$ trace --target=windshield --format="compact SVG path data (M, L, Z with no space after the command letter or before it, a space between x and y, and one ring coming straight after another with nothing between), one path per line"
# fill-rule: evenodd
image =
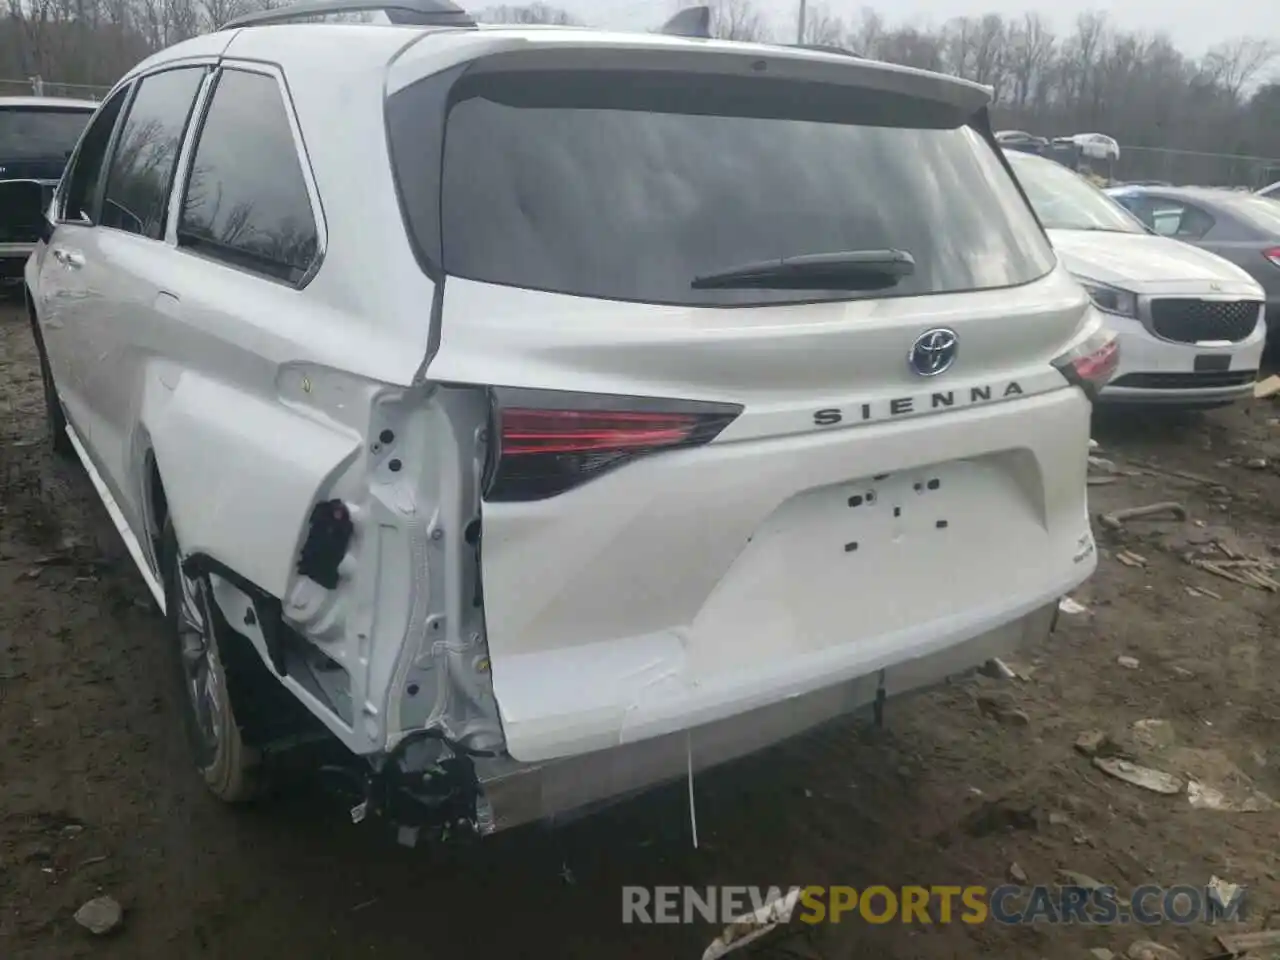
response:
M393 95L388 112L391 145L412 233L440 230L445 273L480 281L579 296L647 303L722 306L964 292L1013 286L1037 279L1053 269L1052 252L992 148L950 107L834 85L730 76L691 77L677 72L565 71L487 73L462 79L451 90L443 155L443 189L424 181L440 159L420 132L431 116L428 80ZM853 251L905 251L915 267L890 289L853 289L846 277L832 289L694 286L694 279L765 261Z
M1055 161L1010 151L1007 155L1015 172L1043 225L1049 229L1093 230L1141 234L1146 232L1140 222L1114 201L1083 178Z
M67 160L91 115L91 111L80 109L16 106L0 107L0 162L26 160Z

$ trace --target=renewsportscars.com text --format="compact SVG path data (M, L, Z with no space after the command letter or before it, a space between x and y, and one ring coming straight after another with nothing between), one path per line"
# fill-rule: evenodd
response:
M629 924L726 923L769 906L777 922L814 924L843 922L947 924L956 922L975 925L992 922L1003 924L1068 923L1103 925L1119 923L1182 924L1239 920L1245 891L1240 887L1227 903L1206 887L1142 885L1125 894L1111 886L1042 885L1026 886L1008 884L994 887L949 885L891 887L878 885L860 889L850 886L763 887L729 886L699 888L674 886L622 887L622 922Z

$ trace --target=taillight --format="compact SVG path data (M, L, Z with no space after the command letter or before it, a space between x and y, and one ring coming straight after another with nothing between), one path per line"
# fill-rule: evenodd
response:
M743 410L740 405L688 401L497 388L493 392L493 428L495 439L483 498L491 502L540 500L565 492L622 465L653 453L702 445L714 439Z
M1101 327L1076 346L1053 361L1055 367L1072 383L1081 387L1091 401L1096 400L1101 390L1115 373L1119 362L1119 342L1115 334Z
M1280 268L1280 247L1273 247L1262 251L1262 255L1274 265Z

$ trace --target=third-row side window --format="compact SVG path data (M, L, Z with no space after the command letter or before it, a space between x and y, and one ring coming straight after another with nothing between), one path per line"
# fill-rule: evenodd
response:
M196 146L178 224L178 243L217 260L290 283L298 283L311 267L318 250L317 226L281 88L275 77L265 74L227 69L218 78Z

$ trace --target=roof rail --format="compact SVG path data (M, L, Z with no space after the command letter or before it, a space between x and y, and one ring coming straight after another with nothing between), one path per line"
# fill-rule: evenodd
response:
M711 10L709 6L694 6L680 10L664 23L657 32L661 34L693 38L710 38Z
M795 48L804 49L841 55L862 59L862 55L853 50L835 44L813 43L799 43L788 45Z
M446 0L301 0L295 3L273 9L246 14L225 22L219 29L231 29L241 27L309 20L327 16L382 11L391 23L426 26L475 27L476 23L463 9Z

